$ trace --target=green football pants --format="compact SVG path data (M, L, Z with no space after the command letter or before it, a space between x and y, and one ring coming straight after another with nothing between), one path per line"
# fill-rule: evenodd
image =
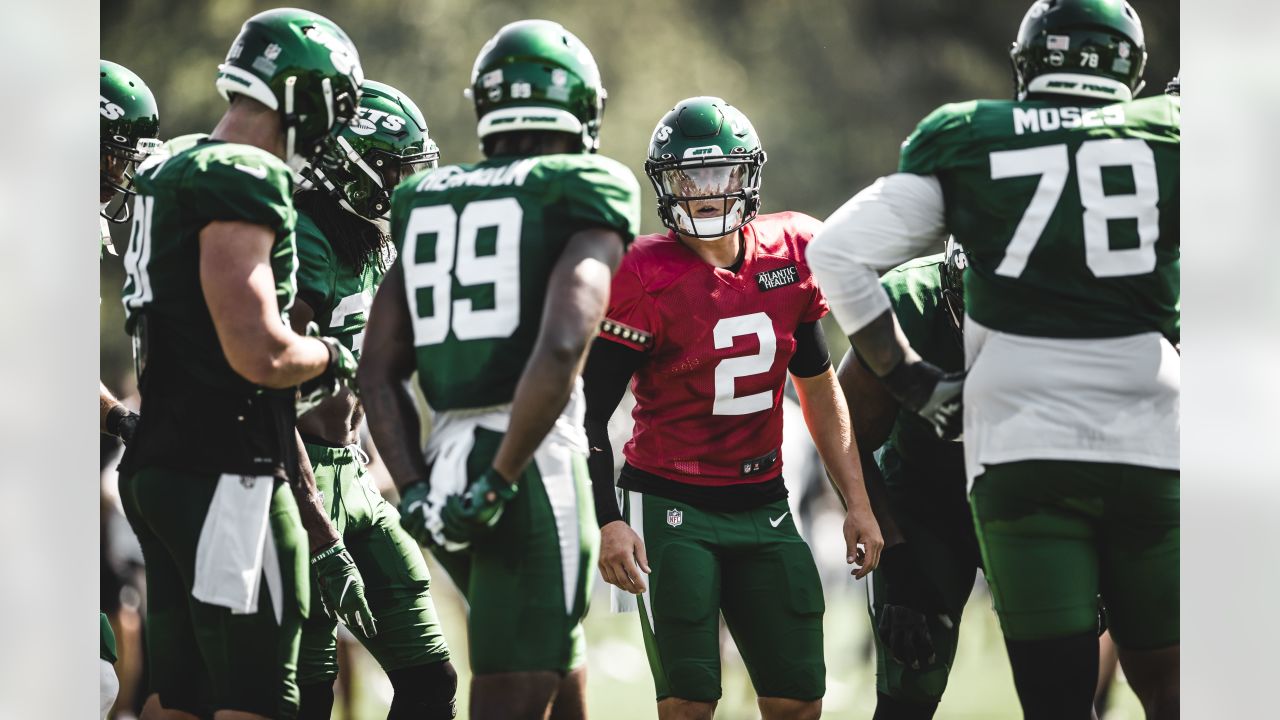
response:
M721 695L719 620L721 613L736 643L758 696L810 701L824 697L825 689L822 624L825 605L821 583L810 549L798 533L785 499L746 512L712 512L656 496L627 492L623 504L624 517L645 542L651 570L647 592L639 598L642 631L659 700L670 697L703 702L717 701Z
M317 486L325 506L363 578L367 600L375 618L378 632L373 638L357 637L386 671L447 660L450 656L431 600L429 572L419 547L400 525L399 514L393 506L382 498L351 447L337 448L306 444ZM298 666L298 684L302 686L333 680L337 674L336 620L328 617L317 600L303 626ZM319 591L312 573L312 595L318 597Z
M1119 646L1135 650L1159 649L1179 644L1179 472L1130 465L1057 461L1026 461L986 466L985 472L975 479L970 496L988 580L1005 636L1014 640L1050 639L1091 631L1097 627L1097 597L1101 595L1113 637Z
M595 571L599 537L586 467L586 456L558 443L545 441L519 480L519 491L491 532L474 540L466 550L452 553L434 547L432 551L465 595L469 605L470 666L474 674L550 671L564 673L585 663L585 642L581 622L588 609L590 584ZM478 427L466 463L467 478L472 482L491 466L503 434Z
M891 511L924 575L923 582L928 583L937 594L951 623L950 628L934 613L928 613L928 628L937 658L936 663L915 669L893 659L877 632L873 632L877 663L877 689L879 693L911 703L930 704L940 701L955 659L962 613L973 588L980 555L964 485L958 482L955 487L939 487L924 478L908 477L896 482L885 481ZM881 611L894 590L882 572L872 571L868 585L868 602L873 631L877 626Z
M269 525L281 577L281 615L277 621L268 582L262 582L255 614L240 614L195 599L192 595L198 542L220 477L215 474L146 467L120 480L120 493L126 516L139 540L144 556L147 586L147 647L151 689L159 694L162 706L204 716L215 710L237 710L278 718L294 718L300 697L295 678L301 627L309 602L307 542L291 490L284 481L265 478L243 480L274 483L269 506Z

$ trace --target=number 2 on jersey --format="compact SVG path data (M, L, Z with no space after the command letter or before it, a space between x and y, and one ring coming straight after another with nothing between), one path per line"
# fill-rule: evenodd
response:
M413 321L415 346L439 344L446 339L451 328L457 340L468 340L509 337L519 326L520 281L519 268L520 240L523 212L517 198L502 198L472 201L458 214L450 204L415 208L408 218L402 255L407 297ZM452 299L454 281L462 288L490 284L493 288L493 308L476 309L471 298ZM488 255L477 255L477 240L480 229L496 229L495 252ZM418 262L418 241L425 236L435 236L434 259ZM420 304L418 293L423 290L430 290L430 305Z
M712 413L716 415L744 415L771 409L773 405L773 393L767 390L739 397L735 395L735 382L737 378L768 372L772 366L776 355L776 337L771 319L764 311L721 319L713 328L713 339L716 350L733 347L735 337L756 335L760 346L758 352L752 355L727 358L718 363L714 370L714 390L715 394Z
M1158 186L1154 155L1144 141L1132 137L1084 141L1076 153L1075 159L1081 204L1086 264L1096 278L1118 277L1150 273L1156 268L1155 245L1159 238ZM995 270L996 274L1016 278L1022 274L1061 197L1070 169L1066 144L997 152L990 153L992 180L1039 175L1040 179L1030 202L1015 230L1002 260ZM1135 248L1111 249L1108 222L1116 219L1136 219L1140 246ZM1103 191L1102 167L1129 167L1133 173L1134 193L1108 195Z

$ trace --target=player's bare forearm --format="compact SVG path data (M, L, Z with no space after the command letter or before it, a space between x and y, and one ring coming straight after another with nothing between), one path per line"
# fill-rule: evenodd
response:
M107 433L107 427L106 423L108 415L112 409L122 404L114 396L108 388L100 380L100 432Z
M328 367L330 355L327 347L317 339L303 337L281 323L269 253L274 241L274 234L269 228L251 223L219 221L207 225L200 233L200 283L222 350L232 368L252 383L271 388L289 388L320 375Z
M879 380L872 375L857 359L855 352L851 348L842 360L837 371L837 378L848 406L865 485L871 505L886 541L887 548L903 541L902 534L892 515L883 476L873 454L888 440L898 412L898 403Z
M883 377L896 367L903 360L917 360L918 356L911 347L891 310L886 311L861 329L849 336L850 343L876 375Z
M385 278L374 299L365 333L357 379L371 435L383 462L398 488L429 479L429 471L420 447L421 423L416 402L409 384L415 365L412 326L406 298L402 265L397 261Z
M520 475L566 405L586 354L586 342L575 352L560 350L539 352L536 348L518 383L513 400L509 428L493 461L494 468L505 478L512 481Z
M857 457L857 446L852 429L850 413L832 367L824 373L806 378L792 376L806 423L821 458L842 497L850 507L869 509L870 505Z
M298 507L302 525L307 534L310 550L312 555L328 547L340 539L339 534L325 511L322 500L316 487L313 470L300 435L295 431L298 458L296 471L290 474L290 484Z
M855 567L853 574L859 578L864 577L877 566L884 543L882 532L872 510L858 461L858 450L844 396L836 379L835 369L828 367L824 373L806 379L793 376L806 424L833 483L846 503L844 534L846 542L846 561Z
M509 427L495 456L492 467L509 481L518 478L565 407L582 368L591 339L596 335L607 308L612 274L620 262L623 250L623 240L616 231L591 227L572 236L551 274L538 340L514 393Z

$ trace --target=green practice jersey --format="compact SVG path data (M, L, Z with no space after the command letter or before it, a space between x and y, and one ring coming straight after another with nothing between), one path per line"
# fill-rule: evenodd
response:
M893 311L909 342L922 358L948 372L964 370L964 354L960 337L951 320L942 296L942 269L945 256L938 254L909 261L886 273L880 280L889 297ZM939 439L931 424L916 413L900 409L879 463L887 483L948 482L959 488L965 488L964 456L962 443Z
M417 174L397 187L392 202L392 234L404 271L407 298L413 325L419 380L428 402L435 411L500 405L511 401L517 383L538 336L550 273L572 235L588 227L615 229L630 243L639 223L638 184L632 172L614 160L591 154L531 156L491 158L479 163L447 166Z
M296 234L299 267L297 277L299 298L314 310L314 319L322 334L336 338L358 357L367 321L367 315L377 288L383 276L383 271L377 260L367 263L363 269L354 269L339 261L331 245L311 217L299 210Z
M295 296L296 255L294 237L296 215L291 202L292 174L280 159L257 147L206 140L185 151L144 164L133 180L137 189L130 243L124 259L127 276L123 294L127 331L134 336L145 418L126 458L146 463L176 463L182 468L251 473L279 471L282 458L277 433L292 424L292 391L259 388L235 372L225 357L203 295L200 274L200 231L214 221L240 221L266 226L275 234L270 260L283 322Z
M1177 97L1163 95L1110 105L1072 98L1027 101L981 100L943 106L924 119L902 147L900 171L938 177L945 197L947 227L968 253L970 265L966 281L966 305L969 316L991 329L1022 335L1063 338L1114 337L1156 331L1177 342L1179 327L1179 170L1180 102Z

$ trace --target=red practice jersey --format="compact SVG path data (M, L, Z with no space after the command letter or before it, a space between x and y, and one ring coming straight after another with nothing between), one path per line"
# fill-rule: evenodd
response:
M818 320L830 310L805 261L805 248L822 223L798 212L761 215L742 229L745 250L738 273L709 265L671 234L638 237L625 256L613 280L610 306L600 336L648 354L648 359L633 378L632 389L636 399L633 436L624 449L625 459L635 468L670 480L703 486L721 486L768 481L780 475L783 412L781 403L788 365L796 347L795 332L800 324Z

